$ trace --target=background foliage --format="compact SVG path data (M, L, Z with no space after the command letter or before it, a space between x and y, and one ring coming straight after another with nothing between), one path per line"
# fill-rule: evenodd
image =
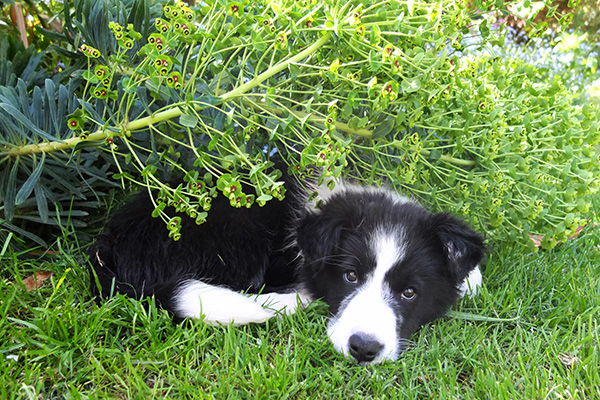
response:
M61 33L37 26L38 44L25 49L8 35L0 45L0 100L0 216L4 235L11 231L43 245L43 235L35 229L40 223L60 226L89 223L89 210L101 204L112 188L132 184L155 190L156 217L163 217L174 239L178 237L178 219L167 212L170 206L202 223L209 214L212 197L225 194L234 207L249 206L286 195L272 162L283 158L290 172L302 178L315 174L315 167L322 168L325 176L347 176L371 184L388 184L434 207L459 213L494 240L508 239L530 244L529 233L544 235L543 247L551 247L589 220L590 196L598 190L600 172L598 111L551 67L530 61L522 52L508 53L506 18L527 6L500 1L402 1L371 3L364 1L277 1L239 2L211 1L189 8L181 4L152 4L146 0L97 2L82 0L53 11L63 24ZM571 22L570 15L557 11L547 17L565 31ZM527 24L526 39L535 40L550 24ZM182 184L173 188L168 183L173 176L185 177Z

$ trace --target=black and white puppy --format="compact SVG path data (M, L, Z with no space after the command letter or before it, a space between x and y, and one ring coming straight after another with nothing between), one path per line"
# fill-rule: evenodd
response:
M320 203L316 208L300 185L292 178L287 177L287 197L282 201L272 200L263 207L233 209L222 195L215 199L206 223L200 225L182 216L181 240L174 241L170 239L162 221L151 217L153 206L147 195L140 195L114 215L90 251L93 294L103 298L120 293L138 298L154 296L158 304L178 318L200 318L211 324L236 324L260 323L282 312L291 313L313 299L321 299L329 305L331 315L328 327L329 338L338 351L363 365L396 359L406 346L407 338L423 325L443 315L458 297L482 283L478 265L484 254L483 238L458 219L445 213L432 214L416 203L387 190L339 183L333 191L318 187Z

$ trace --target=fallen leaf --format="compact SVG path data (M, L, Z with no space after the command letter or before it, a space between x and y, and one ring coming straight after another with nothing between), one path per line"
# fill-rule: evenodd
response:
M533 242L535 247L541 247L542 243L543 236L541 235L537 235L529 234L530 237ZM568 237L568 240L571 240L577 237L582 232L585 227L586 226L578 226L574 234ZM596 225L594 224L590 227L595 227Z
M52 276L52 273L49 271L37 271L32 275L24 279L23 282L27 291L30 291L39 288L43 283L46 280Z
M566 353L562 353L558 355L558 358L562 365L566 367L571 367L571 368L580 363L581 360L577 357L573 355Z

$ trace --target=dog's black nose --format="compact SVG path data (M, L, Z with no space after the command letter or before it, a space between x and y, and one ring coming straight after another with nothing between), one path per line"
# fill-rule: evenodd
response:
M352 357L358 362L372 362L379 354L384 346L372 335L361 332L352 335L349 339L349 350Z

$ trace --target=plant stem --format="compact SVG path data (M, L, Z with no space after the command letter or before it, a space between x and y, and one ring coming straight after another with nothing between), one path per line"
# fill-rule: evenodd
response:
M326 32L320 39L296 55L272 67L248 82L240 86L221 96L224 102L230 101L259 85L272 76L286 69L290 64L295 63L309 56L326 43L331 37L331 32ZM83 140L90 141L101 141L107 138L106 129L102 128L92 133L85 139L76 137L62 141L26 145L13 148L5 153L10 157L15 157L32 154L66 150L74 147ZM179 107L175 107L143 118L121 124L115 130L127 134L129 132L141 129L156 123L173 119L182 116L183 112ZM197 111L201 110L203 106L195 106Z
M265 110L276 115L280 116L284 114L284 112L288 112L298 119L303 119L307 117L311 122L324 124L327 118L312 115L312 113L308 113L301 111L272 107L246 100L243 100L242 103L256 109ZM370 130L362 128L358 129L351 128L347 124L335 121L335 126L337 130L354 135L366 138L370 138L372 134Z
M103 130L99 130L89 135L86 139L82 139L78 137L74 137L63 141L58 141L20 146L10 149L5 153L10 157L15 157L39 153L46 153L65 150L75 147L79 143L85 140L87 141L98 141L103 140L108 136Z
M477 162L473 160L466 160L453 157L445 155L441 155L439 159L440 160L448 163L457 165L465 167L472 167L477 165ZM427 150L422 148L421 153L425 156L427 156L431 153Z
M286 111L293 115L296 119L302 119L308 117L311 122L320 123L325 123L326 118L310 115L305 112L286 109L286 110L281 109L264 105L258 105L251 101L241 101L245 104L255 108L261 108L277 115L282 115ZM336 121L335 124L336 129L343 132L365 138L370 139L372 135L372 131L365 128L354 129L344 123ZM444 162L465 167L472 167L477 165L477 162L473 160L465 160L445 155L441 155L439 159ZM402 145L397 141L386 143L391 146L399 149L403 149ZM424 156L428 156L431 152L423 148L421 152ZM385 142L382 139L381 142Z
M319 40L299 53L295 56L278 64L252 79L250 81L227 93L222 96L223 101L229 101L234 98L239 96L252 89L271 77L287 68L290 64L295 63L305 58L316 51L319 48L325 44L331 37L331 32L326 32Z

